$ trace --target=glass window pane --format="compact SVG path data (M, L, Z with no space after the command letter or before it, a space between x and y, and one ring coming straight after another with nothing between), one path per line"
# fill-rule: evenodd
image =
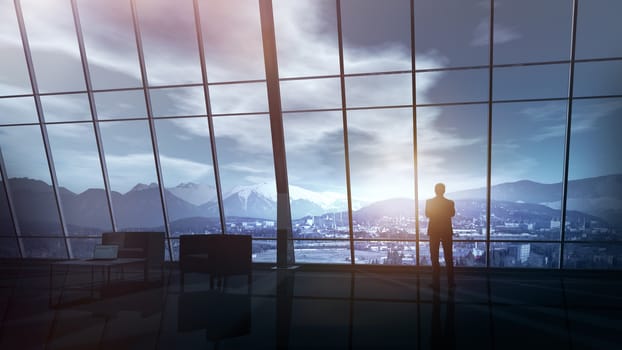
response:
M354 238L415 238L414 206L413 123L412 108L398 109L359 110L348 112L348 132L351 174L351 188L353 203L353 218L355 227Z
M340 79L330 78L328 79L312 79L298 80L280 81L280 88L282 108L285 111L290 110L320 109L337 108L341 108L341 86Z
M250 83L246 84L235 84L213 85L209 85L210 100L212 112L214 114L245 113L263 113L268 111L267 91L265 83Z
M486 104L474 105L435 107L417 107L417 152L420 235L421 239L427 240L428 220L425 216L425 200L435 197L434 187L437 182L445 183L447 193L446 197L455 201L456 214L452 220L456 239L475 240L486 238L486 188L488 112Z
M252 245L252 262L268 263L272 263L276 262L276 241L272 240L253 240Z
M0 258L20 258L18 244L17 246L17 241L15 237L10 238L6 237L0 237Z
M0 65L0 96L5 95L10 95L32 93L31 87L20 34L16 17L16 13L13 1L0 1L0 36L3 40L0 40L0 52L2 52L2 65Z
M342 0L341 4L344 68L346 73L361 73L402 70L411 70L410 9L410 0L397 0L381 2L373 0Z
M80 259L88 259L93 257L93 253L95 245L101 244L101 238L97 238L93 239L89 238L88 239L80 238L73 238L69 240L73 256L73 258Z
M180 0L172 2L167 0L137 0L137 8L144 53L145 64L150 85L161 85L191 83L201 83L202 79L194 15L193 4L192 0Z
M316 112L312 113L287 114L283 117L287 159L289 187L294 237L307 238L326 238L341 234L348 238L349 234L349 226L347 220L347 214L345 221L338 219L344 217L343 213L348 213L345 177L345 159L342 114L338 112Z
M273 5L273 11L279 68L279 74L281 78L321 75L330 75L339 74L339 58L336 7L335 0L300 0L296 1L282 0L274 0Z
M579 1L578 8L576 43L576 59L589 58L622 57L622 45L619 44L619 39L622 35L622 21L620 21L619 14L622 13L622 2L615 0L594 0L590 1Z
M416 73L416 82L417 104L448 103L484 101L488 100L488 71L484 69L467 70Z
M82 235L98 235L102 232L112 230L108 204L106 198L100 162L92 124L66 124L48 125L48 136L54 160L56 173L61 192L61 203L69 234Z
M91 120L91 114L88 97L86 94L71 94L69 95L55 95L41 96L41 101L43 108L44 118L46 122L72 121L87 120Z
M491 239L518 240L532 240L537 239L560 240L560 231L561 207L566 121L566 101L552 101L546 102L493 104L492 162L491 225Z
M206 115L205 101L204 92L202 87L181 87L177 88L157 89L151 89L150 93L153 117L174 116L183 116Z
M294 251L296 263L310 263L321 264L325 263L334 264L351 264L350 247L349 241L345 240L319 240L315 241L311 240L294 240Z
M34 258L57 259L67 259L67 252L64 239L58 238L22 238L24 248L23 257L26 258Z
M84 75L82 67L71 6L71 1L53 0L43 2L35 0L23 0L21 3L38 86L40 92L85 91Z
M19 97L17 98L0 98L0 124L10 124L33 123L38 123L38 118L33 97Z
M191 233L221 233L218 202L217 204L215 183L207 118L179 118L181 119L157 120L155 122L164 185L167 190L165 194L172 236Z
M214 82L265 79L265 72L258 2L249 2L245 0L229 0L225 2L213 0L199 2L205 52L205 58L209 81Z
M412 74L392 74L390 75L379 75L365 76L347 77L345 81L346 87L346 102L348 107L388 106L397 105L412 105Z
M5 189L4 182L0 175L0 236L5 236L14 237L15 233L7 198Z
M130 0L113 0L101 1L77 0L85 48L92 85L94 89L103 89L135 87L142 86L139 63L130 5Z
M214 132L217 146L220 175L226 219L226 227L227 233L241 233L252 234L254 238L269 237L274 238L276 234L276 188L269 116L253 116L219 117L214 118Z
M100 119L133 118L145 118L147 115L143 90L131 90L129 91L120 91L95 93L94 96L98 117Z
M454 0L448 1L426 0L417 0L414 2L416 57L415 65L417 69L482 65L488 64L489 58L489 33L490 11L489 3L484 3L477 0Z
M158 185L150 133L147 121L124 121L122 122L100 122L100 126L106 161L112 194L113 208L117 225L120 230L163 231L163 217L161 199Z
M559 267L559 263L560 245L557 243L553 244L543 243L517 242L512 242L508 243L492 243L490 248L491 266L496 267L544 268L553 269Z
M53 191L49 169L39 126L16 126L0 128L0 147L5 164L15 211L22 235L62 235L57 206Z
M453 242L453 254L454 266L481 267L485 267L486 263L486 242ZM420 242L420 265L427 266L431 266L430 247L428 242ZM439 251L439 261L442 267L445 263L444 252L441 244Z
M599 244L573 244L567 243L564 247L564 269L616 269L618 270L622 268L622 245L613 243Z
M622 60L618 61L575 63L574 89L573 93L575 97L616 95L622 95Z
M622 182L622 164L619 152L622 147L622 142L619 136L619 130L622 130L622 99L612 99L574 100L573 108L569 168L566 233L566 240L622 240L622 192L619 187Z
M495 64L553 61L570 59L570 46L572 18L572 1L564 0L551 0L547 1L531 0L516 1L506 0L495 0L494 60Z
M569 72L567 64L557 64L553 65L531 66L519 67L495 68L493 74L493 100L526 99L557 98L565 98L568 94L568 80Z
M355 257L355 264L388 265L416 265L416 242L375 241L354 241ZM349 255L347 258L347 262L351 261Z

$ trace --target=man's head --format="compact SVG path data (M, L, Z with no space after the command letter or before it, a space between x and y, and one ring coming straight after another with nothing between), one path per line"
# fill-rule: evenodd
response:
M437 183L434 189L437 196L443 196L445 192L445 185L442 183Z

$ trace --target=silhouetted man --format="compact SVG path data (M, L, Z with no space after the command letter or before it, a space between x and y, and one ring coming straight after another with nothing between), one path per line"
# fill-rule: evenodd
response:
M439 253L440 243L442 242L448 279L448 285L451 289L455 286L453 270L453 256L452 241L453 231L451 218L455 215L455 206L453 201L444 197L445 187L444 183L437 183L435 186L436 197L426 201L425 214L429 218L428 229L428 234L430 241L430 252L433 271L433 287L438 288L440 284L440 274Z

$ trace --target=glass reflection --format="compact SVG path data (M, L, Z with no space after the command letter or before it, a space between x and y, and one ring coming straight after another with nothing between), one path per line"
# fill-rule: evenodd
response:
M92 124L68 124L48 125L48 137L55 164L56 173L61 193L61 200L68 233L72 235L98 235L103 232L112 230L112 226L102 176L102 172ZM77 247L72 247L75 253L82 255L88 253L80 251Z
M543 1L533 0L514 1L502 0L495 0L494 57L494 64L536 62L570 60L570 49L572 9L572 1L562 0Z
M84 77L71 6L71 1L53 0L43 2L34 0L20 0L22 8L38 86L40 92L81 91L85 90Z
M9 238L7 237L0 237L0 258L20 258L19 249L17 243L17 239L14 237Z
M427 241L427 227L428 221L425 215L425 200L435 196L434 187L439 181L446 185L446 197L455 201L456 214L452 221L456 239L472 240L485 239L486 235L486 186L488 113L486 104L476 105L434 107L417 107L417 150L418 182L420 238Z
M340 112L291 113L284 116L283 121L285 132L285 144L287 151L287 166L293 234L294 238L314 239L335 238L348 239L350 235L347 212L348 208L346 195L345 172L345 156L343 146L343 137L342 116ZM350 259L349 242L328 242L308 240L294 241L296 260L318 263L346 263L345 258Z
M41 96L41 101L43 109L44 118L46 122L77 121L91 119L91 114L88 97L86 94L69 94L65 95L53 95Z
M156 89L151 89L150 93L153 117L176 116L185 116L206 115L205 101L204 92L202 87L177 87L179 88Z
M211 109L213 114L253 113L262 113L268 111L267 91L265 83L246 83L244 84L234 84L212 85L209 86Z
M493 105L492 165L491 214L491 239L518 240L532 240L537 239L560 240L561 222L562 175L563 170L566 121L566 101L551 101L528 103L506 103Z
M265 69L263 59L263 49L261 33L261 28L258 3L245 0L229 0L225 2L216 0L199 1L205 53L206 64L209 82L217 82L265 79Z
M170 223L170 236L176 237L182 234L209 233L222 233L221 229L216 192L207 118L185 118L181 119L156 120L155 124L159 148L163 182L166 189L165 195Z
M322 75L330 75L339 74L339 58L336 7L335 0L301 0L297 1L275 0L273 4L273 12L279 69L279 76L283 78Z
M499 100L530 99L555 98L565 98L568 94L568 64L556 64L552 65L533 66L500 68L495 68L493 74L493 100Z
M582 244L568 243L564 245L564 268L573 269L618 269L622 268L622 245L611 242L604 244Z
M126 91L101 92L93 94L95 101L98 117L98 119L138 118L147 118L147 113L145 103L145 96L142 90L130 90Z
M297 263L315 263L346 264L350 264L350 243L346 240L319 240L315 241L311 240L294 240L294 246L295 258Z
M16 17L16 13L13 1L0 1L0 36L3 40L0 40L0 52L2 52L2 59L3 63L0 67L0 96L5 95L27 94L32 92L21 39Z
M490 8L488 2L484 3L477 0L453 0L440 2L435 0L416 0L414 4L414 12L416 55L416 69L421 69L464 66L483 65L488 65Z
M622 164L619 160L619 150L622 146L619 133L622 128L622 120L619 116L622 112L622 99L608 99L574 100L571 130L571 135L567 208L566 235L566 240L599 240L603 241L622 240L622 200L620 188L622 181Z
M341 99L341 87L340 80L335 78L330 78L326 79L314 79L280 81L281 104L284 111L292 111L310 109L318 109L341 108L342 104Z
M38 118L33 97L18 97L16 98L0 98L0 124L11 124L34 123L38 123Z
M220 117L214 118L214 134L217 148L227 233L241 233L250 234L255 238L274 238L276 234L276 188L269 118L264 115L250 116Z
M358 240L354 242L355 256L355 264L362 264L385 265L416 265L416 242L375 241L360 241ZM349 256L346 261L350 261Z
M348 107L390 106L393 105L412 105L412 78L411 74L392 74L390 75L381 75L367 76L347 77L345 81L346 87L346 102Z
M484 267L486 264L486 242L457 242L453 241L453 254L454 266L479 267ZM430 247L428 242L420 242L420 265L427 266L431 266ZM444 252L441 246L439 253L439 261L442 267L445 265Z
M12 220L5 189L5 183L0 174L0 236L5 236L14 237L15 233Z
M526 242L507 242L503 243L492 243L490 247L491 267L505 267L542 268L559 268L559 263L560 245L557 243L553 244Z
M291 113L284 116L285 145L287 157L290 203L292 218L293 234L295 238L349 238L345 176L345 157L343 145L343 139L342 116L340 112ZM299 245L304 248L304 241L300 241Z
M64 240L60 238L23 238L22 240L24 248L23 258L32 258L55 259L67 259L67 252Z
M252 247L252 258L253 262L274 263L276 262L276 241L272 240L267 240L264 239L260 240L253 240Z
M191 0L180 0L173 2L166 0L136 0L136 6L143 46L145 62L149 83L153 85L161 85L195 83L200 83L202 80L194 15L193 4Z
M101 239L99 238L90 239L80 238L74 238L69 240L72 252L73 258L82 259L88 259L93 257L94 248L96 244L101 244Z
M125 121L121 122L103 122L99 123L105 154L105 159L111 186L113 207L118 230L156 231L163 231L162 204L155 169L155 163L148 123L144 121Z
M132 20L130 1L126 0L114 0L100 1L78 0L77 5L80 16L81 26L92 85L94 89L129 88L142 86L136 41Z
M53 190L49 168L39 126L14 126L0 128L0 148L5 165L14 208L22 235L35 235L58 236L63 235L58 214L58 209ZM45 254L57 254L53 252Z
M589 58L622 57L622 47L619 43L619 38L622 34L622 23L619 19L618 13L622 13L622 2L615 0L601 0L597 1L579 1L578 8L576 42L576 59Z
M383 2L371 0L344 0L340 2L341 6L343 45L344 67L345 73L363 73L402 70L411 70L410 29L410 2L406 0Z
M355 227L354 238L415 238L413 162L413 117L411 108L404 109L366 110L349 111L348 116L348 136L350 147L351 184L353 201L353 217Z
M614 95L622 95L622 81L620 77L622 74L622 60L618 61L598 62L583 62L575 64L574 88L573 93L573 97L601 96Z
M424 72L416 74L416 96L418 105L425 104L467 102L482 102L488 100L488 71L485 69L471 69L464 70L437 72Z

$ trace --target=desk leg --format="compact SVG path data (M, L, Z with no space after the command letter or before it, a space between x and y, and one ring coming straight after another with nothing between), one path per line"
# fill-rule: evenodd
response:
M111 274L111 266L107 266L107 279L106 284L108 285L110 284Z

